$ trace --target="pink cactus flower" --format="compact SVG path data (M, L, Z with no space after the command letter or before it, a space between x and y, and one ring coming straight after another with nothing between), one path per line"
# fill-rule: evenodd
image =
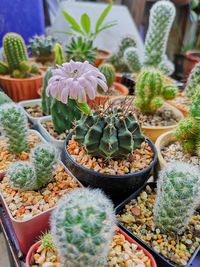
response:
M73 99L78 100L78 102L87 102L87 95L92 101L96 95L96 90L98 85L106 92L108 89L105 76L99 71L99 69L93 66L86 61L82 63L83 62L74 62L72 59L70 62L62 64L63 65L58 65L56 69L52 70L53 76L49 79L48 86L46 90L47 95L50 95L55 98L64 103L68 103L68 97Z

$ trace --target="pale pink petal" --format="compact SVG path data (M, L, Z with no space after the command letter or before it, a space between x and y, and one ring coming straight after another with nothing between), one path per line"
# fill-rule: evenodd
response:
M105 93L108 89L108 87L106 83L101 79L97 79L97 82L99 85L104 91Z
M86 87L88 88L85 88L86 93L91 100L95 99L96 95L96 88L90 87Z
M66 104L67 104L68 100L69 92L69 88L67 88L65 87L61 93L60 101Z

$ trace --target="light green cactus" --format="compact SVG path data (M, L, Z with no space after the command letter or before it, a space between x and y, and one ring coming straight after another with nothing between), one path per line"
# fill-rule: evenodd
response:
M118 55L122 57L123 57L125 50L130 47L136 47L136 42L133 36L125 36L121 41L119 47Z
M156 226L163 232L167 232L171 233L180 234L183 232L199 203L200 193L200 172L198 168L183 162L176 162L168 165L160 172L157 187L157 194L154 207L154 221Z
M108 63L104 63L100 65L99 68L99 69L104 75L105 76L108 87L109 88L110 88L115 80L115 70L112 64Z
M166 75L168 76L172 75L175 69L174 65L165 55L165 58L158 64L158 68Z
M4 93L5 92L0 91L0 105L7 103L11 103L12 101L9 96Z
M200 91L200 63L199 64L198 62L192 70L188 78L186 87L185 92L186 92L186 96L191 99L196 93L198 91Z
M142 68L142 64L139 53L138 49L134 47L131 47L127 48L124 52L124 60L128 67L129 67L130 71L136 73L140 72L141 68Z
M48 232L44 234L40 237L40 238L42 245L47 251L50 250L54 250L55 248L53 240L53 238L50 232L48 234Z
M76 189L69 193L66 197L61 200L56 208L53 212L51 220L51 230L54 242L62 262L64 266L73 267L89 267L93 266L100 267L107 266L107 258L109 246L113 236L115 221L115 217L112 202L98 189L94 190L85 188L83 189Z

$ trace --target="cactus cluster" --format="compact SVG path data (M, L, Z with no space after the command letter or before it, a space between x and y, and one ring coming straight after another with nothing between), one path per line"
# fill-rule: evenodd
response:
M28 147L28 143L27 139L28 135L28 124L27 119L22 109L19 105L12 103L6 103L0 106L0 126L2 130L4 135L8 138L9 150L10 151L14 153L21 153L27 149Z
M200 195L200 172L198 168L182 162L175 162L170 164L164 169L160 173L158 182L157 187L157 194L154 207L154 221L156 226L162 231L168 233L180 234L183 232L199 203Z
M51 230L54 242L60 256L63 266L74 267L89 267L93 266L100 267L107 266L107 258L109 246L114 232L115 218L112 202L98 189L94 190L85 188L86 189L75 189L59 202L52 215L51 222Z
M126 107L118 108L110 107L106 111L97 110L94 114L90 116L84 115L82 117L76 124L74 137L77 142L84 146L87 151L89 155L101 157L107 159L113 158L117 159L126 157L136 149L141 147L141 144L145 139L140 130L140 128L132 113L133 112L127 112Z
M124 60L127 65L129 68L131 72L136 73L140 72L140 71L142 67L142 63L139 55L138 50L136 47L130 47L126 49L124 53Z
M36 64L32 63L28 58L25 44L23 39L19 34L15 33L8 33L4 36L3 41L3 45L5 56L6 62L0 62L0 74L4 75L5 74L9 74L13 77L18 78L26 78L38 73L40 71L39 70Z
M10 184L12 188L25 191L28 190L38 190L43 187L48 183L53 180L53 175L58 163L58 153L56 149L52 146L48 144L38 144L31 152L31 162L18 162L11 164L7 172L7 177L9 178Z
M162 71L164 75L170 76L168 75L170 75L174 72L175 68L174 64L167 58L167 57L166 55L163 60L158 64L158 69Z
M158 70L153 68L146 68L141 71L141 72L138 77L136 82L135 95L135 100L134 102L136 107L145 113L153 113L164 104L164 100L168 100L172 99L176 96L177 90L176 86L166 85L164 85L164 77L162 73Z
M188 78L186 87L185 92L186 92L186 96L191 99L196 93L198 91L200 91L200 63L199 64L198 62L192 70Z

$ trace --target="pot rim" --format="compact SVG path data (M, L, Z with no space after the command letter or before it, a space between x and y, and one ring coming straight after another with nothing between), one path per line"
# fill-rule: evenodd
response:
M40 70L38 74L33 76L34 77L24 78L14 78L7 74L5 75L0 75L0 80L5 80L15 82L24 82L29 81L38 80L42 78L43 78L43 72Z
M190 50L185 53L185 57L190 60L192 60L196 62L200 62L200 57L199 58L194 56L193 54L199 54L200 55L200 50Z

